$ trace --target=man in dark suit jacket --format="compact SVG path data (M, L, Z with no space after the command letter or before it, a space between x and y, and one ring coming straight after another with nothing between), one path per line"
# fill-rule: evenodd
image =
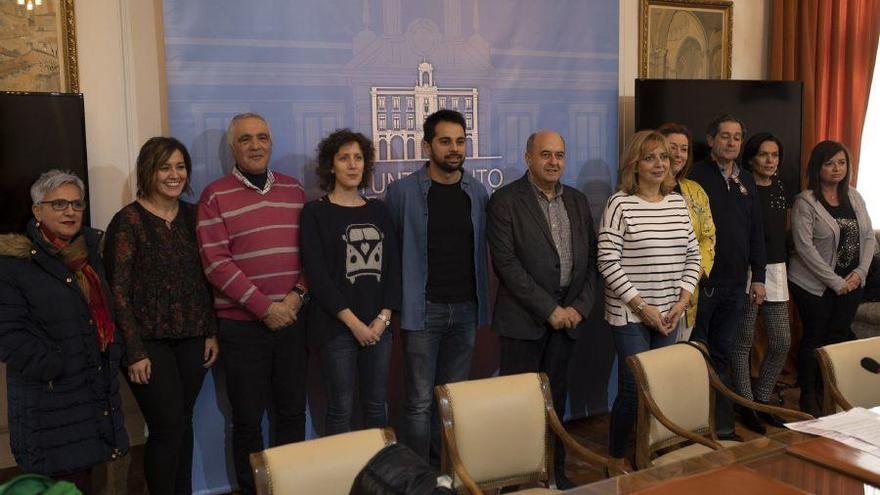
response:
M500 375L544 371L550 379L554 408L561 419L564 415L567 389L566 378L569 358L596 297L596 237L586 195L560 183L565 164L565 142L557 132L543 130L530 135L524 156L529 171L521 178L495 192L489 200L487 233L493 266L500 282L491 327L500 335ZM561 489L570 484L564 472L564 449L557 443L555 462L556 477Z

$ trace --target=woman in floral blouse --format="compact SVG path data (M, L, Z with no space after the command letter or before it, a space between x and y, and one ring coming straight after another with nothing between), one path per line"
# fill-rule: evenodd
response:
M104 259L117 313L117 325L123 334L126 346L127 377L134 395L144 415L149 431L144 457L144 472L150 493L191 493L191 473L193 442L192 411L206 372L217 359L216 325L210 292L202 270L195 233L197 207L180 199L181 194L190 191L191 158L185 147L175 138L153 137L143 145L137 159L137 200L126 206L115 215L107 230Z

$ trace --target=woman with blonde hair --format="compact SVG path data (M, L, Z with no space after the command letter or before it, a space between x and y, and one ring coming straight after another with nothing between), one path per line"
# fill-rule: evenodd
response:
M686 202L680 194L674 192L675 180L671 173L667 139L657 131L648 130L635 133L621 157L616 193L610 197L602 218L598 238L598 268L605 280L605 317L611 326L618 362L618 394L611 412L609 452L614 457L624 457L636 417L636 398L635 379L624 361L629 355L675 343L679 320L688 306L700 276L700 251L692 226Z

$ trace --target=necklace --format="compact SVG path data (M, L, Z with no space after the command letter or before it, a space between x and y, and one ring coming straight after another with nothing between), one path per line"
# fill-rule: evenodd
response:
M174 220L178 213L179 207L179 203L175 202L171 208L166 210L162 210L145 198L139 198L138 201L147 211L163 220L168 228L170 229Z

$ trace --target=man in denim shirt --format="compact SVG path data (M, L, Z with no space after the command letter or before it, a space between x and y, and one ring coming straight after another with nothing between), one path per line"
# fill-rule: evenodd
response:
M401 323L406 372L404 416L399 432L403 443L425 458L437 464L439 457L439 423L433 401L433 387L437 385L469 379L476 328L488 323L488 291L485 231L485 211L488 195L483 185L463 170L466 145L466 121L460 113L449 110L440 110L428 116L424 123L423 153L429 157L427 165L405 178L390 184L385 198L402 245L403 289Z

